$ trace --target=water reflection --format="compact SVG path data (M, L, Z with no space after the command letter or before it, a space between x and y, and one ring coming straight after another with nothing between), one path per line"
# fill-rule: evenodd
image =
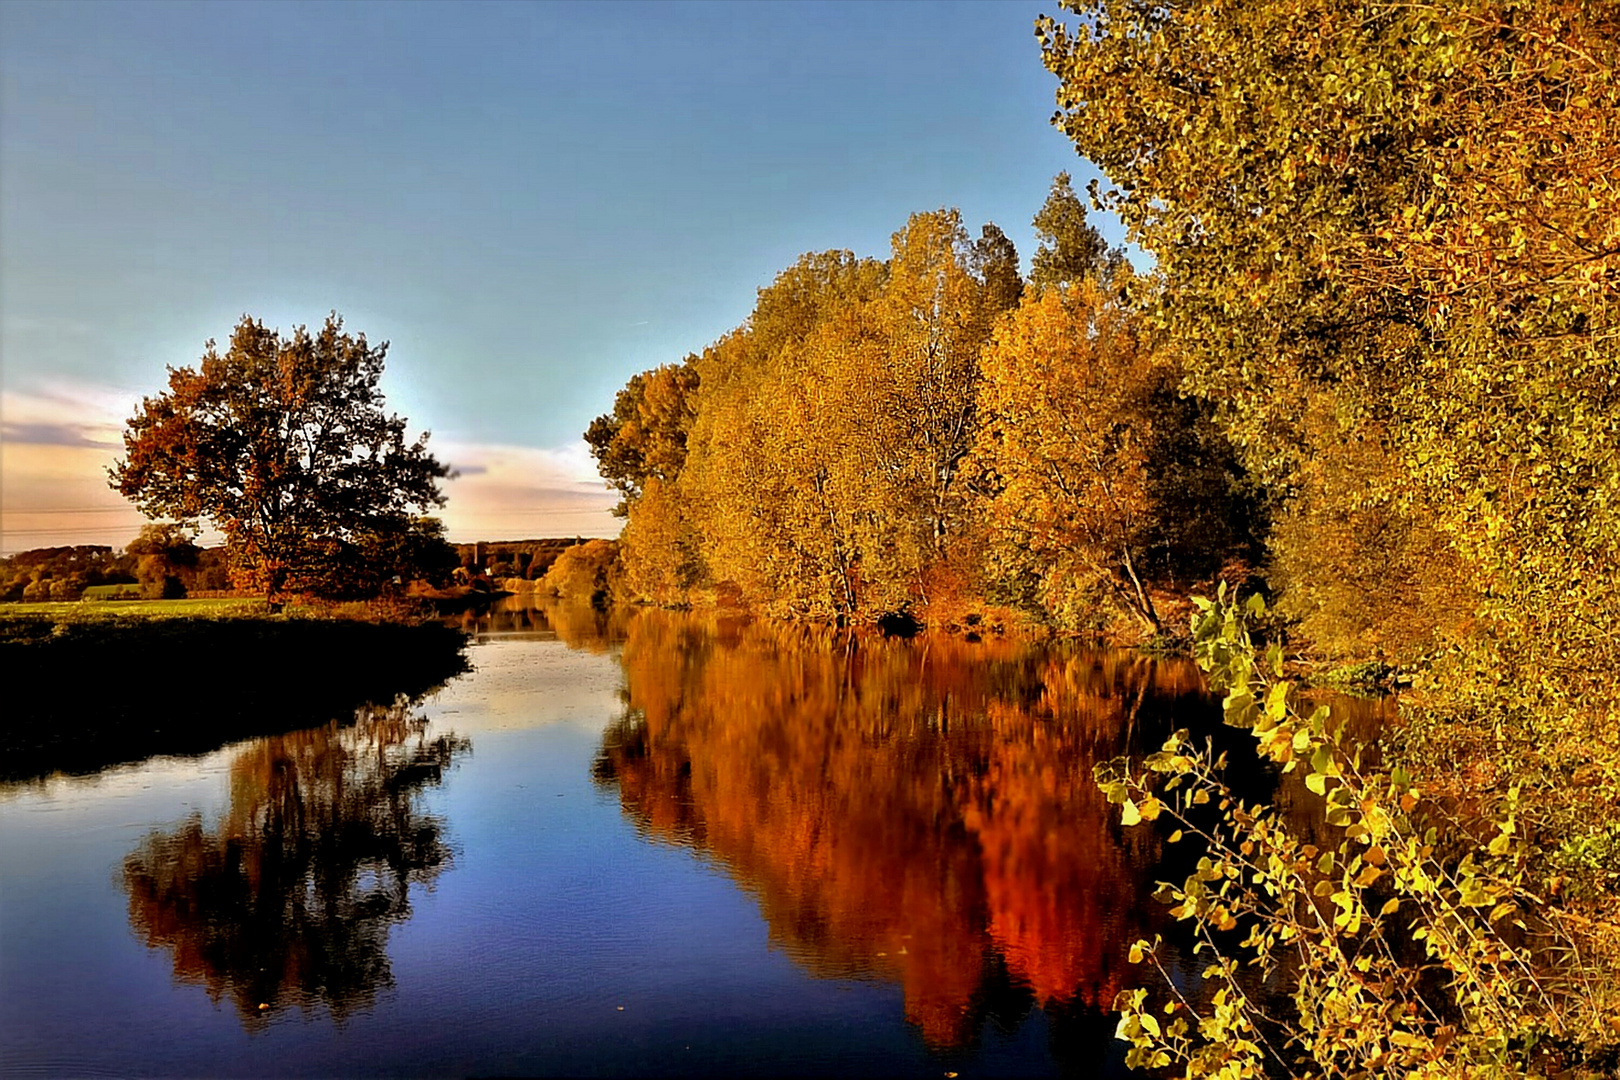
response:
M389 927L410 917L410 885L431 882L452 858L443 821L422 808L422 795L471 744L451 734L429 735L426 721L401 707L362 709L353 725L335 724L253 742L231 762L229 806L220 820L208 825L197 815L172 830L150 834L124 861L122 875L132 928L149 947L172 951L176 978L204 986L215 1001L229 997L250 1030L289 1006L323 1006L338 1020L373 1003L377 991L393 984L386 948Z
M454 617L451 622L476 639L561 640L571 648L601 655L623 641L628 623L638 615L633 608L601 608L585 603L545 598L528 594L504 597L485 607L465 611Z
M1162 840L1154 829L1122 829L1091 779L1094 763L1162 741L1175 710L1208 709L1192 666L1131 655L1052 652L1003 643L861 641L777 625L711 623L647 612L630 624L622 655L628 708L605 734L595 771L600 782L617 787L624 811L654 839L690 846L713 858L757 898L775 944L820 976L889 978L904 987L906 1015L933 1047L968 1045L988 1017L1012 1024L1033 1004L1060 1013L1106 1008L1134 974L1125 951L1163 912L1147 896Z

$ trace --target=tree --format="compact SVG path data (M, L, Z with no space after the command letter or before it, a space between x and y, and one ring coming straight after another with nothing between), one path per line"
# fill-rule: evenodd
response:
M137 557L136 576L142 587L142 595L148 599L173 599L185 596L187 590L181 576L181 569L191 570L198 565L201 550L195 543L195 534L181 525L170 523L151 523L143 527L137 537L125 549L127 555Z
M388 343L370 347L364 335L349 335L335 311L315 335L300 325L289 338L244 315L223 354L210 339L198 368L169 368L169 391L144 400L125 431L125 455L109 473L112 486L150 516L210 520L226 535L235 573L242 583L273 596L306 588L316 579L332 544L352 543L362 536L407 531L412 512L444 504L437 482L451 473L427 451L425 433L412 443L405 441L405 420L385 413L379 385Z
M872 365L853 362L860 350L860 313L882 287L888 272L881 262L833 251L805 255L761 291L749 322L708 349L696 361L702 384L695 401L690 454L678 490L702 545L700 556L714 583L781 612L816 616L844 614L860 606L860 550L850 517L847 477L868 444L847 439L850 428L870 427L871 396L863 413L837 405L859 396L860 372ZM634 548L641 535L627 528L626 542Z
M1144 340L1142 320L1136 312L1105 299L1094 277L1078 285L1047 289L1029 296L1017 312L1003 324L982 357L984 384L978 453L1002 487L990 508L991 525L1004 547L1033 554L1041 570L1043 603L1062 622L1086 601L1086 594L1099 587L1152 634L1160 630L1160 618L1149 595L1145 562L1156 518L1149 465L1156 418L1150 406L1174 373Z
M571 546L563 551L540 581L538 587L543 593L569 600L582 601L598 606L604 605L612 595L618 572L619 546L614 540L593 539Z
M409 519L386 519L342 539L328 538L319 543L319 558L313 561L305 582L306 591L328 599L362 599L399 591L408 581L421 580L437 587L447 584L461 560L455 547L445 540L442 522L432 517Z
M1470 814L1501 813L1532 844L1514 880L1548 880L1576 850L1601 851L1620 830L1613 799L1584 797L1574 775L1620 777L1614 703L1620 700L1620 379L1620 169L1620 10L1613 4L1537 0L1189 2L1098 0L1071 4L1080 25L1039 21L1044 63L1059 80L1057 123L1116 186L1102 198L1157 261L1160 323L1187 369L1186 387L1215 402L1253 469L1289 501L1273 543L1289 606L1309 623L1362 611L1361 630L1423 660L1423 693L1404 708L1395 762L1444 790L1489 767L1491 784L1465 788ZM1540 954L1564 988L1528 1003L1456 978L1472 999L1348 1010L1320 989L1299 996L1301 1014L1331 1003L1340 1018L1430 1018L1400 1037L1433 1075L1460 1075L1494 1059L1516 1076L1544 1034L1612 1049L1620 981L1589 974L1620 972L1612 893L1601 918L1564 919L1556 904L1533 898L1539 917L1580 938L1578 972ZM1352 1043L1311 1042L1313 1072L1347 1071L1366 1036L1388 1030L1382 1020L1357 1027ZM1406 1062L1364 1058L1353 1067L1400 1073ZM1441 849L1467 839L1437 814ZM1366 603L1370 592L1389 593L1390 619ZM1356 986L1390 985L1362 966ZM1257 683L1226 700L1261 698Z
M1610 731L1620 640L1609 629L1620 616L1620 375L1620 176L1612 149L1620 139L1620 15L1612 5L1500 0L1399 4L1269 2L1235 6L1102 0L1073 6L1084 18L1073 30L1052 19L1039 24L1045 63L1059 79L1057 123L1117 187L1103 197L1156 259L1164 298L1157 314L1187 366L1187 388L1217 402L1251 469L1291 502L1288 517L1306 523L1286 560L1290 579L1344 582L1346 593L1315 598L1303 613L1359 606L1366 581L1413 608L1440 604L1412 624L1442 630L1440 641L1392 642L1410 653L1464 647L1451 693L1472 696L1478 670L1526 687L1513 709L1525 719L1527 755L1554 747L1549 729ZM1472 620L1451 619L1456 591L1428 588L1427 575L1360 574L1313 526L1344 514L1355 534L1393 527L1413 545L1398 554L1409 566L1456 564L1464 592L1480 599ZM1348 435L1377 431L1380 445L1347 453ZM1333 491L1365 490L1345 509L1331 506Z
M1061 171L1054 179L1047 199L1032 221L1041 243L1032 258L1031 283L1038 288L1077 283L1108 270L1116 269L1124 263L1123 251L1116 249L1110 250L1100 232L1088 222L1086 206L1073 191L1069 174Z
M993 317L1016 307L1024 289L1016 247L1000 228L991 222L981 227L981 238L973 244L972 269L984 290L983 302Z
M984 284L969 271L976 252L969 243L958 210L942 210L911 215L905 227L893 235L889 277L873 311L886 355L876 384L876 456L891 492L891 505L910 525L913 536L900 538L902 547L914 548L915 571L930 559L945 557L951 540L965 529L969 503L959 478L962 464L974 442L980 357L1005 297L987 296Z
M649 480L674 481L685 462L688 431L692 420L692 399L698 387L698 376L690 358L679 365L665 365L634 375L616 397L613 412L594 419L584 435L604 479L624 497L613 512L624 517Z

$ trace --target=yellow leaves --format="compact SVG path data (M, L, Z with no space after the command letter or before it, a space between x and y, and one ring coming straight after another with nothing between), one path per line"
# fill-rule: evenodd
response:
M1140 314L1093 278L1077 284L1050 287L1026 295L1020 306L1001 321L979 364L983 379L978 402L981 431L974 458L1003 485L989 511L997 546L1031 556L1043 579L1042 597L1049 611L1062 614L1095 582L1126 609L1146 619L1148 598L1135 588L1133 560L1142 560L1138 539L1155 513L1149 466L1150 439L1159 437L1154 402L1178 380L1168 361L1146 344L1147 329Z

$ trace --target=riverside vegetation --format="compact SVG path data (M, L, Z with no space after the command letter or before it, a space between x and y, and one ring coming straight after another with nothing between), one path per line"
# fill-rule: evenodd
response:
M1114 1003L1133 1064L1186 1076L1604 1076L1620 1069L1620 497L1620 8L1581 0L1456 0L1443 4L1078 0L1036 26L1043 64L1058 79L1056 124L1107 178L1082 197L1061 174L1034 220L1040 243L1027 279L1008 236L986 224L975 238L954 209L918 212L895 232L888 259L809 253L760 292L749 320L700 352L633 377L585 436L626 518L622 538L569 548L535 588L568 598L746 606L774 616L846 626L927 627L977 640L1026 628L1191 648L1233 724L1278 771L1300 771L1319 826L1307 834L1226 776L1226 753L1176 732L1157 751L1102 763L1096 795L1152 843L1198 845L1193 873L1160 889L1187 947L1209 958L1200 978L1120 991ZM332 317L319 332L283 336L250 319L133 416L113 484L153 515L210 520L226 534L233 580L270 596L365 597L453 565L432 510L447 470L381 406L382 354ZM272 703L246 723L301 727L398 693L399 680L363 686L338 634L364 635L425 688L461 664L457 632L288 619L264 619L4 623L6 657L40 692L6 713L6 766L27 776L227 738L241 700ZM1401 718L1367 744L1302 685L1330 672L1403 685ZM185 580L187 533L159 530L134 577L151 596ZM274 703L286 670L330 663L331 708L303 717ZM89 669L104 677L99 727L69 732L53 694ZM62 598L88 583L33 565L5 582L24 600ZM1135 264L1087 223L1087 208L1112 210L1144 257ZM172 720L127 691L182 672L189 693L164 698ZM639 778L632 731L606 755L615 776ZM1162 964L1167 942L1145 939L1126 958Z
M1026 281L1007 236L990 224L973 240L955 210L913 214L882 261L837 251L807 255L760 292L751 318L702 352L634 377L585 435L627 521L607 587L622 597L665 604L740 602L773 614L852 625L896 618L977 635L1027 625L1150 641L1184 624L1212 685L1278 769L1303 768L1335 843L1308 845L1227 788L1219 759L1178 736L1150 758L1109 763L1098 779L1129 823L1207 847L1196 874L1164 892L1210 959L1201 989L1132 990L1116 1002L1135 1063L1188 1076L1605 1075L1620 1064L1620 575L1620 8L1559 0L1480 0L1435 4L1082 1L1036 25L1044 64L1058 79L1056 123L1106 176L1088 202L1119 214L1151 270L1106 247L1065 175L1034 221L1042 241ZM1400 721L1368 747L1285 677L1302 662L1307 670L1392 676L1406 687ZM1248 990L1266 979L1293 987L1290 1014L1261 1016Z

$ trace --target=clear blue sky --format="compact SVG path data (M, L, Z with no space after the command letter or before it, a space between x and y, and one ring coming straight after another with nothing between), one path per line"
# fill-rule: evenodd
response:
M353 329L392 343L385 386L392 406L447 447L566 448L633 372L695 352L747 317L756 291L804 251L843 248L880 256L910 211L957 205L974 232L987 219L1002 225L1027 259L1034 245L1029 223L1056 171L1071 170L1079 187L1094 174L1050 123L1055 82L1042 68L1031 25L1050 0L973 3L214 4L8 3L0 8L0 370L6 395L6 447L78 437L58 430L69 400L117 401L162 386L164 364L193 364L208 337L224 338L244 311L284 328L339 310ZM7 518L23 512L19 480L7 495Z

